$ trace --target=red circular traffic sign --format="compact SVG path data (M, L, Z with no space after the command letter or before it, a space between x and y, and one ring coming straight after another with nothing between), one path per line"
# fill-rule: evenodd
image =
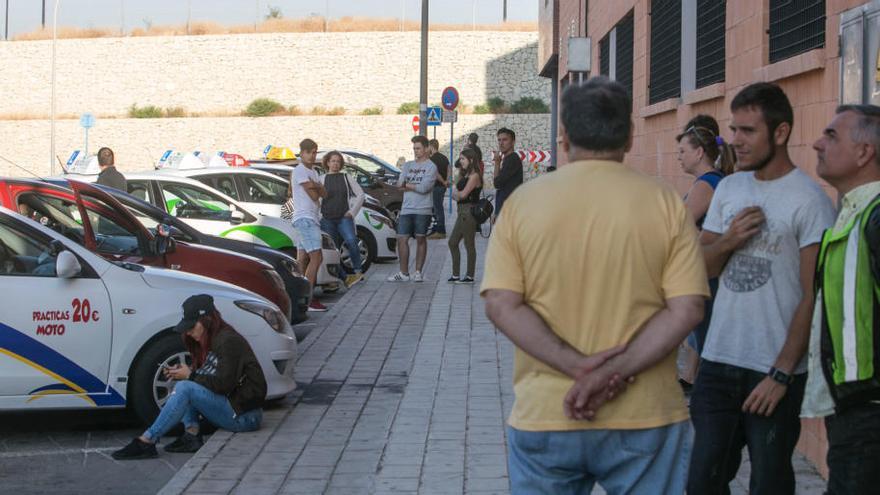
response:
M414 116L412 120L412 128L415 133L419 132L420 127L420 123L419 116Z
M441 99L441 103L444 109L450 111L454 111L459 103L459 93L455 88L450 86L444 89L442 93Z

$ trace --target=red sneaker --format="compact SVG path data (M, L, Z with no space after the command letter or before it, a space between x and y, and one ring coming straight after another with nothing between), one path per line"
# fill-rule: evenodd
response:
M310 303L308 307L308 312L325 312L329 309L317 300L318 299L313 298Z

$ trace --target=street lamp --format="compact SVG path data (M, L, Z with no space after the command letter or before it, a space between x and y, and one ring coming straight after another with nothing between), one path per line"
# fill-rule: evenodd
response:
M50 131L50 165L51 175L55 175L55 125L56 103L56 51L57 29L57 17L60 0L55 0L53 19L53 33L52 44L51 67L51 94Z

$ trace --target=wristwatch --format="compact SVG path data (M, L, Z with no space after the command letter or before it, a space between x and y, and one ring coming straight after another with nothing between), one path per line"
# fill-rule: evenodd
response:
M786 373L772 366L770 370L767 375L775 381L779 383L787 386L793 383L795 377Z

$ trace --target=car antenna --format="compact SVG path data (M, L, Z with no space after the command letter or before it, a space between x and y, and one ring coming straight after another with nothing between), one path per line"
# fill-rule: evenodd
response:
M0 156L0 160L2 160L10 164L19 169L23 170L29 174L32 175L42 181L45 180L43 177L38 175L34 173L30 170L16 163L1 155Z

